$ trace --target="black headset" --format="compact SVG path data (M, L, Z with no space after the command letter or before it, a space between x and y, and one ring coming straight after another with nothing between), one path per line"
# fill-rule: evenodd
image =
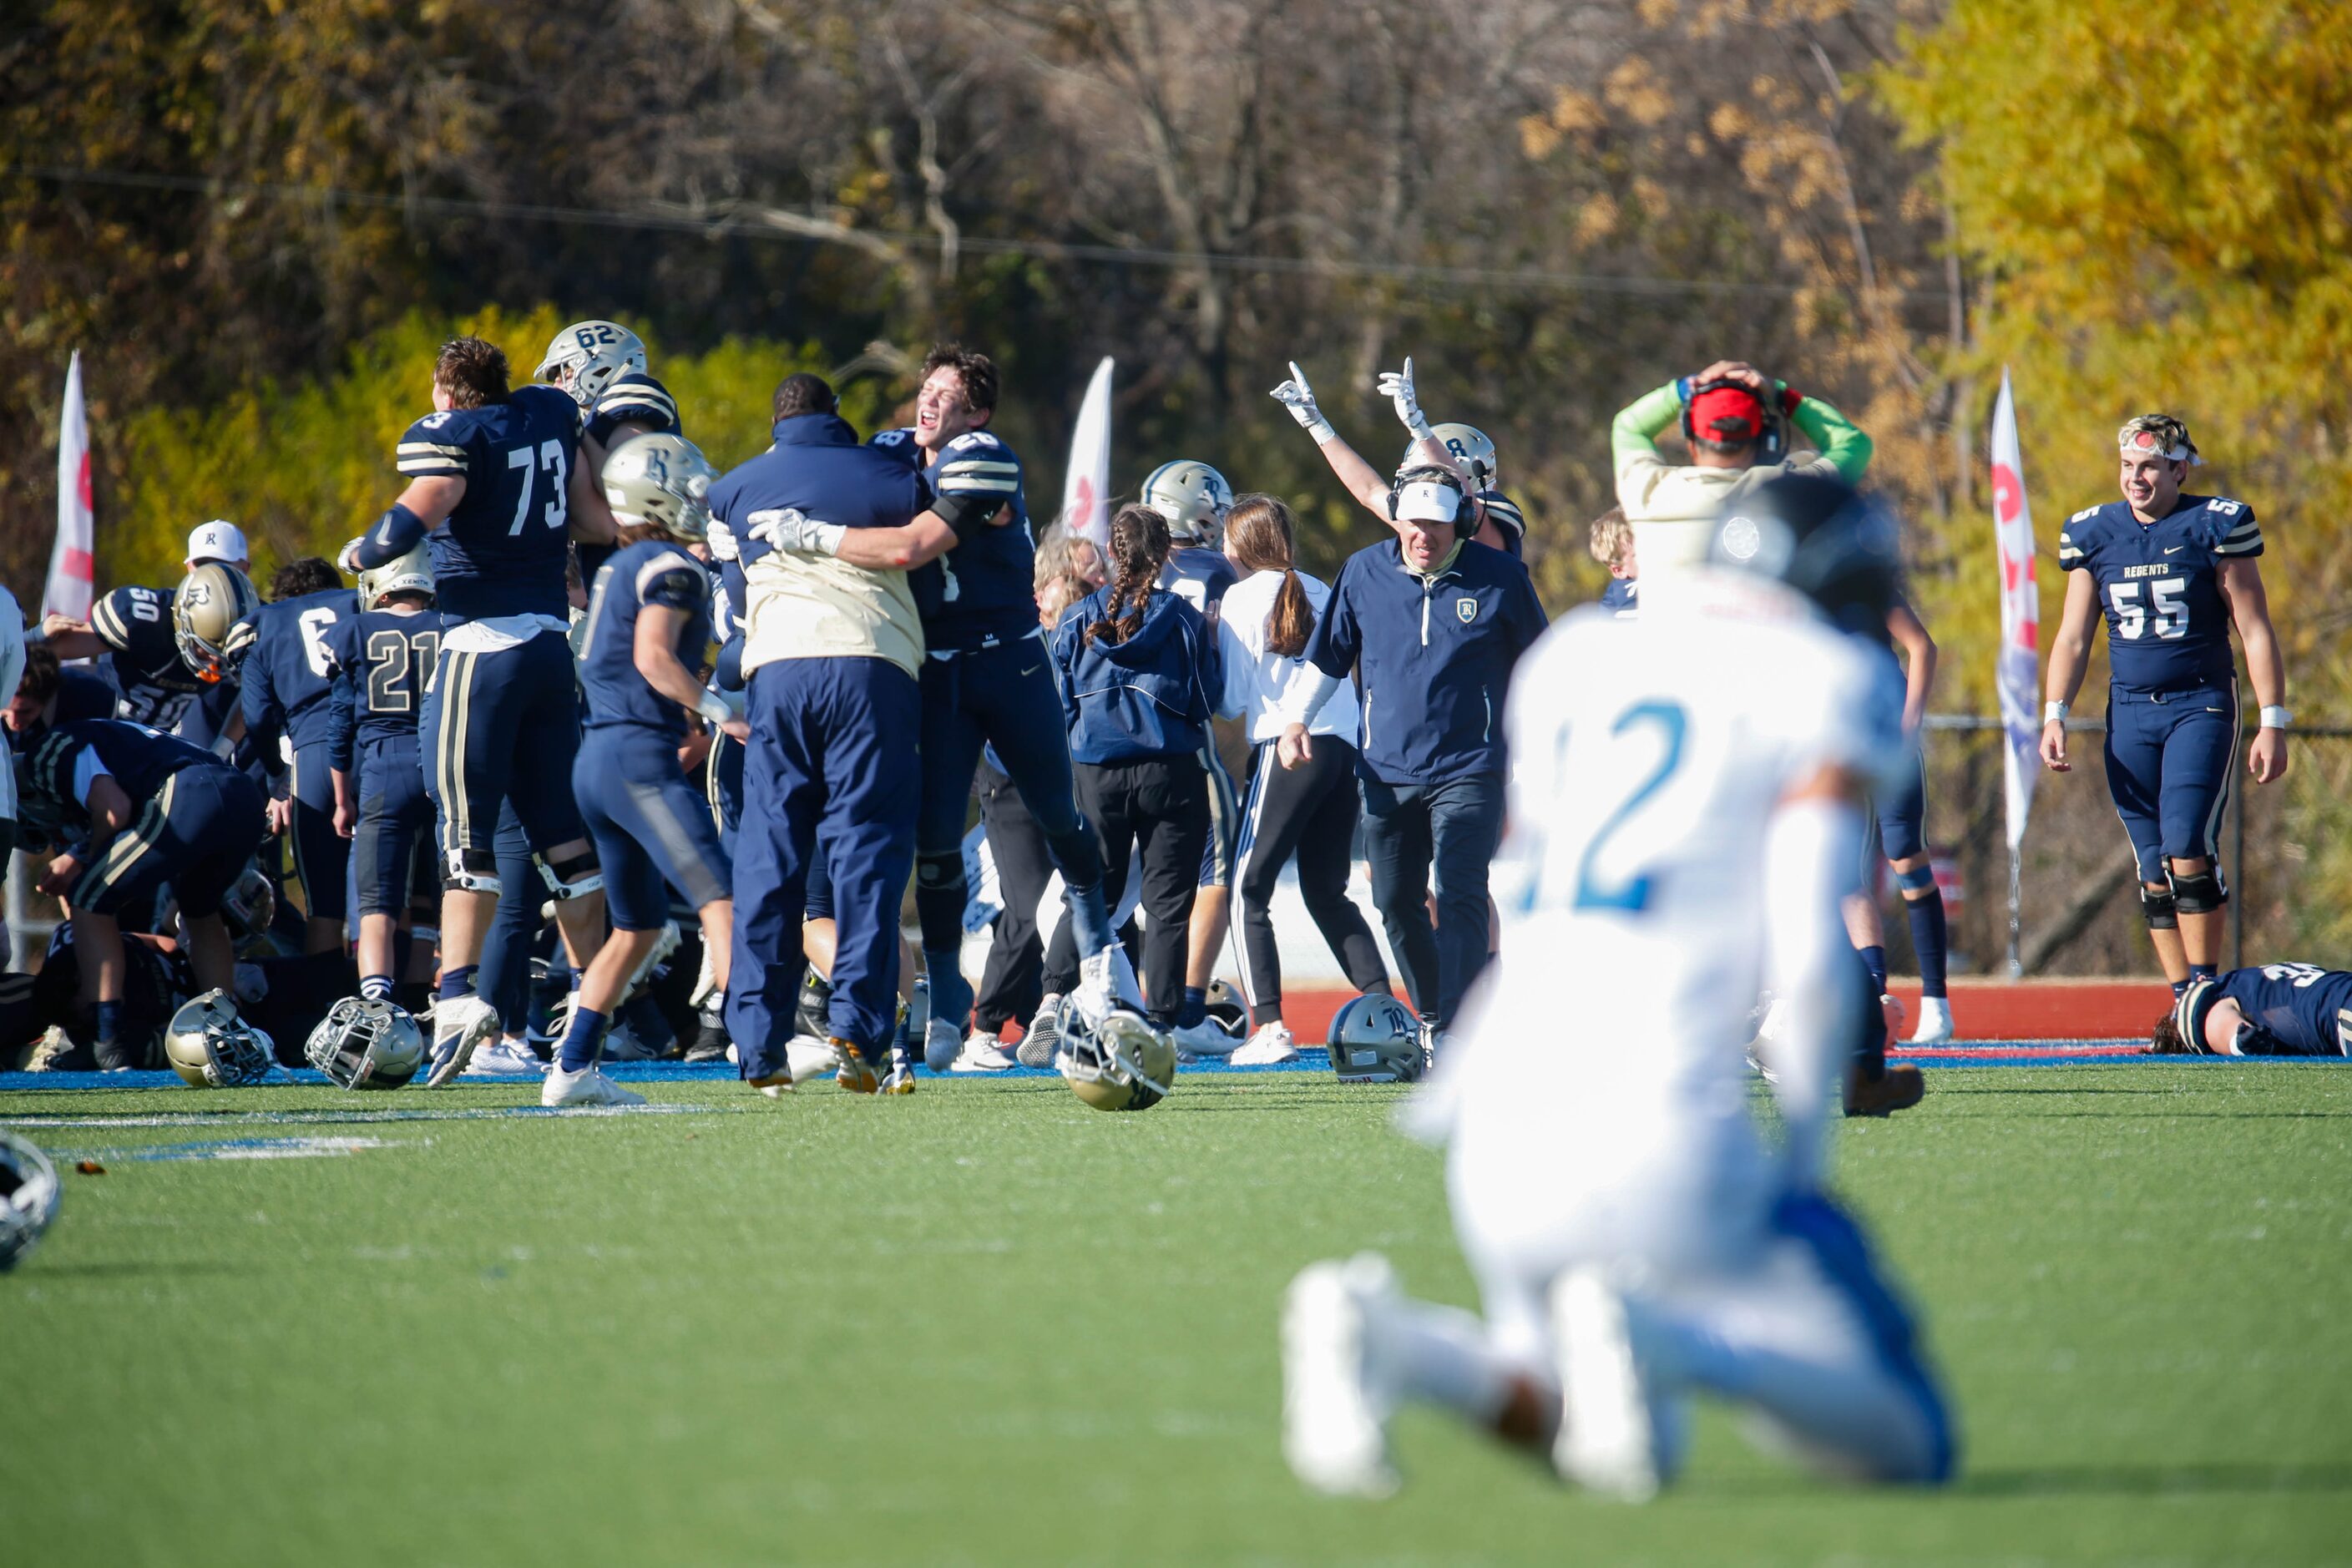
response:
M1474 537L1480 525L1480 514L1474 510L1472 497L1460 476L1452 469L1433 464L1409 466L1399 470L1391 480L1387 500L1387 512L1391 522L1397 519L1402 489L1411 483L1430 482L1441 484L1454 491L1458 499L1454 525L1458 537L1465 539Z
M1757 461L1760 464L1780 462L1787 452L1787 429L1778 398L1768 384L1768 391L1757 396L1763 411ZM1698 439L1719 439L1712 436L1702 437L1695 427L1694 407L1700 395L1712 390L1736 388L1754 393L1754 389L1744 380L1719 378L1695 384L1680 409L1680 428L1686 442L1696 443Z

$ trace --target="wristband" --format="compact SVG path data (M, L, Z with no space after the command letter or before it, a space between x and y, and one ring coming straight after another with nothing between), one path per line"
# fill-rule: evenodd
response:
M740 711L737 704L730 700L727 695L706 688L698 698L696 707L697 712L711 725L717 727L740 717Z
M2069 703L2063 700L2051 700L2045 703L2044 726L2053 722L2063 722L2069 710Z
M2291 727L2293 717L2291 711L2282 705L2263 706L2260 710L2260 725L2261 729L2285 731Z
M1329 421L1321 416L1318 412L1311 421L1305 424L1304 427L1318 446L1328 444L1336 437L1336 430Z

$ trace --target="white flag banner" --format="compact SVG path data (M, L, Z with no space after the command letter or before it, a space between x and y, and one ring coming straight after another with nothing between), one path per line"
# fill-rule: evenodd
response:
M71 357L60 424L57 536L43 596L43 614L60 614L80 622L89 617L94 597L94 528L87 423L79 351Z
M1106 356L1093 373L1074 431L1059 523L1068 533L1090 539L1108 559L1110 478L1111 411L1109 395L1115 360Z
M1991 483L2000 584L2000 644L1995 679L2005 733L2005 776L2008 844L2015 850L2025 833L2033 791L2040 773L2039 602L2033 533L2022 475L2022 461L2010 377L2005 369L1993 416L1990 441Z

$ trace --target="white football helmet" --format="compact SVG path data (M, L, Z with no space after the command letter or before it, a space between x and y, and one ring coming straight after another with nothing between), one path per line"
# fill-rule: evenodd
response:
M1367 993L1349 1000L1331 1019L1327 1044L1335 1077L1345 1082L1411 1082L1422 1076L1426 1061L1421 1037L1420 1020L1409 1008L1393 997Z
M719 473L698 448L680 436L667 433L637 436L621 444L608 457L600 476L605 496L617 521L624 524L658 527L675 540L690 543L704 540L709 532L709 490Z
M273 1047L267 1035L243 1022L233 1002L217 987L194 998L175 1011L164 1034L164 1046L171 1067L192 1087L237 1087L264 1082L276 1064Z
M1234 502L1234 490L1220 472L1203 462L1181 458L1156 468L1143 483L1139 500L1166 518L1172 540L1188 544L1214 543L1221 535L1223 521Z
M534 374L541 382L552 381L558 374L570 373L564 388L583 408L590 406L610 383L626 371L646 372L647 360L644 343L635 334L614 322L592 320L576 322L558 331Z
M61 1185L52 1164L42 1151L17 1134L0 1129L0 1273L8 1270L32 1248L57 1215L61 1203Z
M1475 493L1499 489L1496 451L1493 441L1481 431L1465 424L1445 423L1432 427L1432 436L1473 479ZM1419 462L1420 441L1410 441L1402 460L1408 465Z
M1089 1024L1073 996L1061 999L1058 1018L1060 1050L1055 1065L1080 1100L1094 1109L1108 1111L1143 1110L1156 1105L1171 1091L1177 1066L1176 1048L1172 1039L1139 1015L1123 1007L1112 1009L1098 1025Z
M398 1089L410 1081L424 1064L425 1046L421 1030L411 1015L389 1002L351 997L337 1002L307 1038L304 1054L309 1062L338 1086L350 1090Z
M252 645L249 634L240 638L236 629L260 608L260 598L245 574L220 563L206 563L191 571L174 592L172 608L176 646L185 666L202 681L216 684L234 670L238 654Z
M428 543L421 541L404 554L381 566L363 570L358 574L359 593L362 609L372 611L380 607L385 599L399 593L418 593L430 596L436 592Z

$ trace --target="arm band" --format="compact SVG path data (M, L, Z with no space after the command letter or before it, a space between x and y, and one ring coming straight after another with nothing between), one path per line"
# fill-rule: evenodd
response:
M1003 498L961 494L941 494L934 497L928 510L948 525L960 543L975 535L1005 503Z
M2068 701L2053 700L2045 703L2044 727L2051 723L2063 721L2066 719L2070 706Z
M2282 705L2270 705L2260 708L2260 728L2284 731L2291 727L2293 716L2290 710Z
M421 519L401 503L395 502L368 532L353 542L349 552L353 564L362 570L384 566L404 555L426 536L426 528Z

